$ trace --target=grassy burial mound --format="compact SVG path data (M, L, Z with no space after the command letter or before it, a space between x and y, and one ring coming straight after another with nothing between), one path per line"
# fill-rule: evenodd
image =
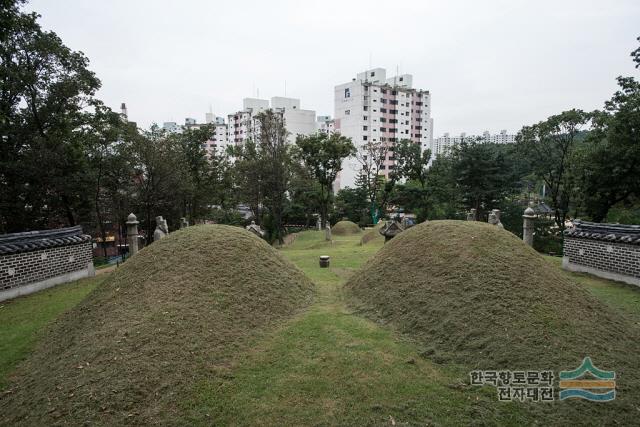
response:
M356 223L347 220L343 220L336 223L331 229L332 233L339 236L343 236L350 235L359 234L361 231L359 227Z
M55 323L47 332L30 358L21 365L4 394L0 391L0 425L109 424L181 424L185 417L200 418L205 414L190 413L186 403L198 385L216 376L223 376L235 354L245 349L254 337L311 303L313 296L313 285L302 272L262 240L240 228L208 224L178 231L144 249L120 268L82 303Z
M561 363L575 361L587 355L609 356L623 353L637 347L628 338L639 334L626 318L615 312L569 279L511 233L485 223L457 221L432 221L412 227L389 242L356 273L351 277L346 286L352 304L370 316L389 323L421 341L434 360L451 361L481 368L549 367Z
M640 351L638 327L628 318L598 300L512 234L486 223L454 221L433 221L412 227L389 242L356 273L347 282L346 289L352 306L370 318L389 324L419 342L428 358L437 362L452 362L469 369L552 369L556 372L575 369L585 356L590 356L597 367L617 371L619 396L612 408L627 404L640 397ZM578 405L587 415L598 406Z
M379 241L383 242L385 237L381 235L379 231L385 225L385 221L381 219L374 227L370 229L365 231L361 238L360 243L362 245L375 241Z

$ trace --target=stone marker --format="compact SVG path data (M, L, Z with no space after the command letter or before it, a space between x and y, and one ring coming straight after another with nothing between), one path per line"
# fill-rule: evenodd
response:
M332 241L332 236L331 227L328 221L327 220L325 231L325 240L328 241Z
M469 213L467 215L467 221L475 221L475 219L476 209L470 209Z
M534 226L534 221L536 217L534 210L530 206L524 211L523 220L523 240L528 246L533 246Z
M499 228L504 228L503 224L500 221L500 213L501 213L499 209L494 209L489 213L488 223L496 226Z
M385 237L385 243L390 240L397 235L404 231L404 227L399 223L393 220L387 221L385 225L378 232Z
M261 228L260 226L255 223L255 221L251 221L251 225L246 226L246 230L256 235L261 238L263 238L265 234L265 233Z
M330 264L330 256L325 255L319 257L319 262L320 268L328 268Z
M163 238L167 235L168 231L166 227L166 222L167 221L163 220L162 216L157 216L156 219L156 228L154 232L153 239L154 242L159 240ZM166 232L164 231L167 230Z
M189 226L189 224L188 220L184 217L182 217L180 221L180 229L181 229L185 228Z
M317 231L321 231L322 227L321 224L321 220L320 216L318 216L316 225L317 229Z
M139 222L138 222L136 217L132 212L128 217L126 222L127 228L127 238L129 249L129 255L131 256L135 255L138 251L138 226Z

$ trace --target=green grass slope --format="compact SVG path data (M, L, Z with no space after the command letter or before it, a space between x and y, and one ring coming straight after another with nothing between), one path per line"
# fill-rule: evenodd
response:
M638 327L630 318L600 301L509 232L484 223L455 221L433 221L412 227L388 243L346 282L346 290L350 305L362 314L391 326L414 339L423 346L425 356L440 363L452 363L471 369L551 369L556 371L575 369L585 356L590 356L596 365L603 369L616 371L618 378L618 398L606 406L578 401L553 410L549 405L539 405L535 408L555 415L564 414L567 423L573 417L584 422L590 416L607 418L614 413L624 414L628 421L633 421L634 406L640 396L640 351Z
M382 219L378 224L371 228L365 231L361 238L360 243L362 246L371 242L384 242L384 236L381 235L379 231L386 224Z
M332 233L336 235L351 235L360 233L361 231L358 225L353 222L345 220L343 220L336 223L331 229Z
M262 240L239 228L216 225L192 227L176 232L144 249L120 268L80 304L53 324L30 358L19 367L5 392L0 394L0 425L67 425L180 424L189 410L184 403L190 399L198 382L215 376L256 337L311 303L313 296L313 285L302 272Z

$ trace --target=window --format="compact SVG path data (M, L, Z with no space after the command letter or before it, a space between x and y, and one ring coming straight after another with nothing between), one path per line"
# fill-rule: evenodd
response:
M380 112L383 113L387 113L387 109L385 108L380 108Z
M381 103L386 104L387 103L387 99L383 98L381 99Z
M363 126L363 131L367 131L368 130L368 126L364 125L366 126Z
M385 132L388 130L386 128L382 127L380 129L381 132Z
M380 122L386 122L386 118L382 117L380 118Z
M367 135L363 135L363 141L367 141L368 137Z
M396 123L398 122L397 119L391 119L390 118L389 123Z
M345 110L345 115L350 115L350 110Z
M368 120L368 116L363 116L363 120L366 121Z
M368 111L368 106L364 106L363 109L364 111Z
M349 98L351 94L350 93L350 88L345 88L344 91L344 96L345 98Z
M385 170L386 168L387 167L383 164L384 165L380 165L380 170Z
M384 94L388 93L387 92L387 90L385 89L381 89L381 93Z
M371 72L370 75L372 77L376 76L375 75L375 72Z

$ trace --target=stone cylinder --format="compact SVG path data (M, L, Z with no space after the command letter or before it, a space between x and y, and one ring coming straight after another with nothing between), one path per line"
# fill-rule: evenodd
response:
M534 224L536 216L535 213L531 207L528 207L525 211L523 217L523 241L529 246L533 247L533 242L534 230L535 224Z
M134 255L138 252L138 226L139 222L138 222L136 217L132 212L128 217L126 222L127 228L127 239L129 250L130 257Z
M326 255L324 256L320 256L319 259L319 264L320 268L328 268L330 264L330 256L326 256Z

